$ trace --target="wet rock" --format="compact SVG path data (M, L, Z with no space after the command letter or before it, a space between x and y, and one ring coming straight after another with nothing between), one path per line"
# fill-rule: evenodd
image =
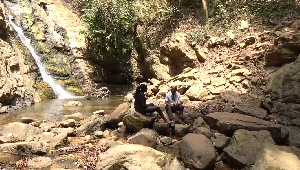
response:
M52 149L57 148L57 147L66 145L68 142L67 134L66 133L56 134L52 132L43 132L40 139L39 138L39 142L43 144L48 149Z
M52 165L53 164L53 160L52 162L51 158L47 157L36 157L29 159L27 163L28 168L39 169L46 168Z
M69 136L73 136L74 134L74 128L54 128L53 127L52 132L59 133L65 133Z
M126 127L126 128L128 131L137 132L144 128L150 128L152 127L154 122L156 118L156 116L145 116L137 112L134 112L130 114L125 116L123 119L123 122Z
M175 135L179 137L183 137L184 136L190 132L190 128L189 125L183 124L175 124Z
M75 127L76 123L77 122L73 119L69 119L59 122L58 123L59 125L65 128L74 127Z
M40 130L40 129L33 126L27 124L21 123L15 122L17 123L10 123L6 125L3 126L1 131L4 138L0 139L3 140L5 137L5 141L2 142L11 142L26 141L24 140L30 141L34 135L35 136L43 131Z
M3 152L19 155L23 155L40 154L44 154L45 152L45 151L41 143L37 142L20 142L16 143L9 143L1 144L0 146L0 150Z
M67 119L74 119L76 121L83 120L84 118L83 114L81 113L76 113L69 115L65 115L64 118Z
M96 131L101 130L102 132L105 128L105 121L103 117L99 117L97 116L93 117L93 116L91 117L86 121L88 122L86 122L79 127L75 129L75 134L78 136L82 136L87 134L91 134L95 132Z
M106 119L107 119L106 122L106 126L112 128L118 128L118 123L122 122L122 121L124 117L125 116L130 113L130 103L126 102L127 103L120 104L112 113L108 115Z
M201 169L205 169L213 167L215 163L216 159L215 149L214 148L211 141L206 137L204 135L198 134L192 134L190 133L182 138L182 140L180 144L180 149L185 165L191 168Z
M35 122L37 121L32 118L26 117L22 117L20 121L22 123L29 124L33 122Z
M257 155L255 163L252 168L251 170L273 169L288 170L298 170L300 167L300 161L298 157L292 153L283 150L278 146L270 144L266 144Z
M81 107L82 105L82 103L78 101L70 101L66 103L63 105L66 107Z
M253 117L236 113L219 112L215 112L205 116L204 117L205 122L213 129L217 130L221 133L227 134L231 135L235 131L239 129L253 130L268 130L271 134L273 138L276 142L280 142L281 140L281 127L271 122L266 121Z
M267 111L261 108L255 107L251 105L247 104L239 104L235 106L233 110L234 113L238 113L247 115L256 117L261 119L265 119L267 115Z
M249 131L242 129L240 129L235 132L232 139L231 144L223 150L224 152L222 156L222 158L226 160L230 166L240 169L253 164L255 161L256 155L262 148L265 143L269 143L274 144L274 142L269 132L265 130L259 131Z
M164 136L165 137L161 137L160 140L160 142L165 145L171 145L173 143L172 138Z
M114 147L110 149L104 154L101 157L96 166L96 169L100 170L117 169L143 169L160 170L166 163L166 155L163 153L155 150L149 147L147 147L140 145L129 144L127 145L119 145Z
M157 121L159 122L155 122L153 128L155 131L162 135L168 136L171 135L171 130L168 124L161 121Z
M229 145L231 138L228 137L222 134L218 133L216 133L215 136L214 142L214 146L219 149L223 149L225 148Z
M141 145L150 147L155 148L157 144L157 140L158 134L154 131L150 129L146 128L145 128L143 129L142 129L134 135L129 138L128 138L127 142L131 144L139 144Z
M213 134L209 128L201 127L196 127L198 128L194 129L193 133L197 134L201 134L207 137L208 138L214 137L213 136Z

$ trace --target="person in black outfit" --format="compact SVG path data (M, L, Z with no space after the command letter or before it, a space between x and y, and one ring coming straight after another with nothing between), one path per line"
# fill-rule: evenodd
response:
M146 104L146 98L145 94L147 91L147 85L143 84L142 84L137 87L137 88L134 95L134 100L135 98L134 105L135 111L136 111L144 115L147 115L147 113L151 113L155 112L155 111L159 113L159 115L165 122L170 123L165 117L160 107L157 106L152 103L148 104Z

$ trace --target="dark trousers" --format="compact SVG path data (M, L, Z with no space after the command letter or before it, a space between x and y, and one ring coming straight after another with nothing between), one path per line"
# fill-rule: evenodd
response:
M139 113L145 114L146 113L151 113L155 112L155 111L159 113L160 116L163 116L163 113L160 107L155 105L153 103L147 104L148 107L146 109Z
M182 120L183 116L183 114L184 106L182 104L180 104L176 107L175 107L167 105L166 107L166 111L168 114L170 120L173 120L174 116L173 117L173 112L179 111L177 112L179 112L179 116Z

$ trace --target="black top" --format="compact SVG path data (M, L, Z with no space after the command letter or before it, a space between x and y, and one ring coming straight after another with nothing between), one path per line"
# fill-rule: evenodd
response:
M146 98L143 92L138 92L140 93L136 96L134 104L134 107L137 112L144 112L147 107L146 102Z

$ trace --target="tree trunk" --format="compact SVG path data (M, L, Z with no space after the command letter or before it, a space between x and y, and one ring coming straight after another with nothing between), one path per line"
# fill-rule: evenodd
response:
M208 19L208 11L207 0L202 0L203 7L205 14L205 24L208 24L209 20Z

